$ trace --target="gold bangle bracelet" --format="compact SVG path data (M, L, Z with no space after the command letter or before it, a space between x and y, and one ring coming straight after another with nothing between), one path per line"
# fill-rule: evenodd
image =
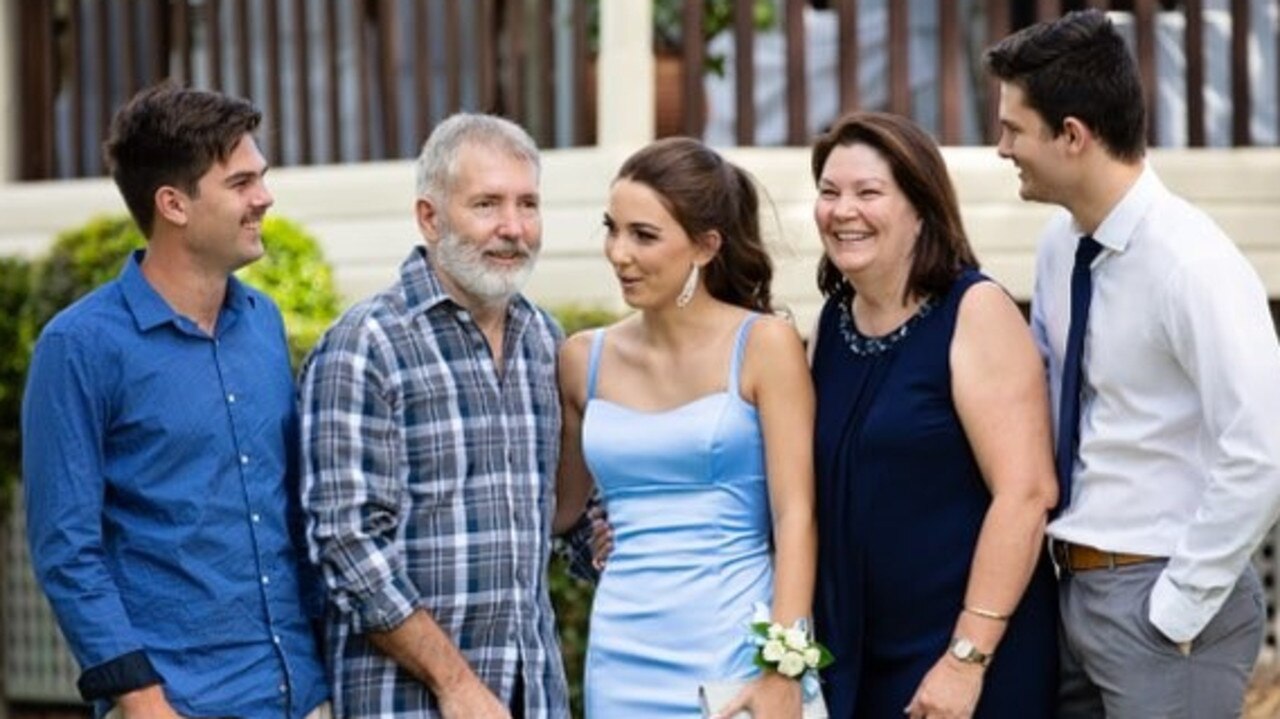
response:
M1010 619L1010 615L978 607L964 606L962 610L976 616L998 621L1006 622Z

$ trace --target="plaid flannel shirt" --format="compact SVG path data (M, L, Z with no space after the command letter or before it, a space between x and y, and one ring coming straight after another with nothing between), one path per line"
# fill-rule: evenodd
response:
M307 361L301 384L304 473L303 497L312 559L320 564L329 590L328 649L335 689L335 717L438 717L438 703L424 685L371 645L364 633L398 627L415 609L424 608L456 644L481 680L504 702L511 701L517 670L522 671L527 718L568 717L567 693L546 580L561 420L554 362L562 333L551 318L521 296L510 302L504 345L504 369L498 372L481 331L466 311L446 295L419 245L401 266L399 283L350 309L326 334Z

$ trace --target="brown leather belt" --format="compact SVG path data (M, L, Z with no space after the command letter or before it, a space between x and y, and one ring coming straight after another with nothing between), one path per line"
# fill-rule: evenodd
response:
M1079 572L1120 567L1156 561L1163 558L1148 555L1108 552L1090 546L1074 544L1053 539L1050 543L1051 554L1056 565L1062 570L1070 572Z

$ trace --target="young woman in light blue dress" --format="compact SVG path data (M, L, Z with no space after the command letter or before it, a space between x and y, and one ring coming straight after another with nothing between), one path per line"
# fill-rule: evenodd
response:
M593 604L585 681L587 718L700 718L698 686L709 681L750 680L735 699L718 710L727 716L744 707L757 717L801 717L801 683L753 664L756 648L746 641L755 604L764 605L773 620L788 626L810 614L815 568L816 540L812 459L814 398L802 345L791 323L772 315L770 288L772 267L760 235L757 194L749 175L694 139L674 138L653 143L626 160L612 186L605 216L605 254L634 313L610 327L573 336L564 344L559 361L565 423L556 519L560 530L573 523L595 485L604 499L614 540Z

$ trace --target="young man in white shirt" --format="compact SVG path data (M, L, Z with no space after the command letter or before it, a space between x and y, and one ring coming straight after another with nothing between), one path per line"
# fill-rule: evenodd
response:
M1145 162L1145 108L1135 61L1103 12L1086 10L1021 30L987 51L987 66L1001 82L999 154L1016 164L1024 200L1057 204L1066 210L1052 218L1039 243L1032 311L1032 328L1046 360L1055 413L1061 503L1046 532L1060 574L1062 717L1238 717L1246 684L1263 637L1266 601L1249 559L1280 512L1280 353L1262 282L1229 238L1204 213L1170 192Z

